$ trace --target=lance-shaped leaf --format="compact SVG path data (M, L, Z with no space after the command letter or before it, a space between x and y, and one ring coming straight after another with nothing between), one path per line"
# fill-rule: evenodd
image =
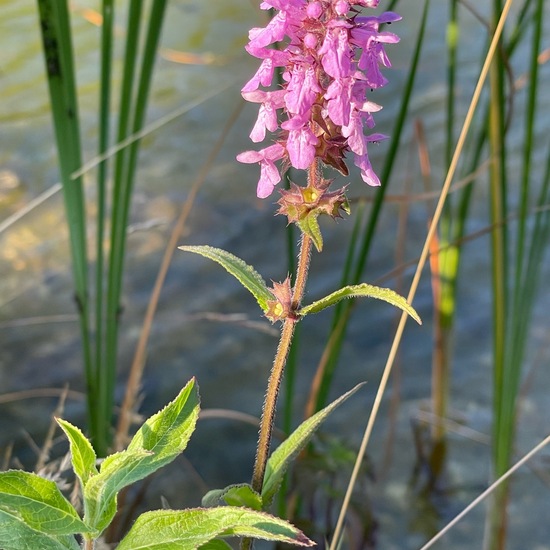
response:
M208 246L181 246L180 249L198 254L208 258L218 263L238 280L245 288L251 292L257 301L263 312L267 311L268 307L267 302L274 299L265 282L259 273L252 267L239 258L230 253L220 249Z
M5 550L80 550L80 546L72 535L50 535L33 529L25 522L17 511L5 509L0 504L0 549Z
M357 297L370 297L385 301L408 313L414 319L420 324L422 324L420 318L412 306L406 300L406 299L390 289L377 287L366 283L344 287L317 301L300 309L298 314L302 316L312 313L317 313L340 302L343 299Z
M225 503L232 506L237 506L244 507L259 511L262 510L262 497L248 484L237 484L229 486L224 489L212 490L205 495L202 500L202 505L206 507L213 507Z
M17 470L10 470L5 472L0 472L0 508L6 512L11 512L15 510L20 520L34 530L47 534L56 536L74 534L88 531L86 526L79 517L75 509L63 496L54 482L31 473Z
M120 543L116 550L195 550L217 537L234 536L256 538L304 546L314 545L303 533L289 523L266 513L241 508L226 506L227 507L192 509L178 511L168 510L160 510L144 513L138 518L128 533Z
M62 419L57 419L58 423L63 430L69 440L70 444L71 459L73 468L83 487L85 486L90 477L95 476L98 472L96 465L96 454L89 440L83 434L80 429L74 426L68 422Z
M271 455L266 465L266 470L262 490L262 497L264 509L270 505L281 484L285 473L292 460L297 456L306 445L324 420L340 405L358 390L364 383L358 385L334 401L326 407L302 423Z
M174 400L162 410L151 417L145 422L132 439L126 450L107 457L102 464L100 472L89 480L84 489L85 521L99 533L110 523L116 511L116 496L121 489L149 475L176 458L185 448L195 427L199 412L199 394L193 378Z

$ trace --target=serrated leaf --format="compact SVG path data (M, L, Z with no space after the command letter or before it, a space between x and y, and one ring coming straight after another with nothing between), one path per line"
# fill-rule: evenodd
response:
M304 534L289 523L266 513L241 508L226 506L227 507L191 509L178 511L168 510L159 510L142 514L136 521L128 533L120 543L116 550L194 550L206 544L217 537L236 536L259 538L305 546L314 545Z
M210 508L218 506L223 503L222 498L223 492L224 494L225 489L216 489L208 491L201 500L201 504L203 507Z
M6 511L15 510L22 521L32 529L53 536L73 534L87 531L86 525L82 522L73 506L63 496L54 482L31 473L17 470L10 470L5 472L0 472L0 507Z
M58 536L46 534L33 529L24 521L17 511L5 509L0 505L0 549L5 550L80 550L80 546L72 535L62 535Z
M70 444L71 460L73 468L83 487L85 486L90 477L95 476L98 472L96 465L96 454L89 440L83 434L80 429L66 421L58 418L57 422L62 429L69 440Z
M222 489L209 491L202 499L202 506L209 507L217 506L224 502L231 506L237 506L244 507L259 511L262 509L262 497L248 484L234 484Z
M280 444L270 457L266 465L266 470L261 494L264 508L265 509L270 505L279 488L287 469L291 462L301 451L307 444L315 432L326 418L340 405L358 390L364 383L358 385L334 401L326 407L305 421L284 441Z
M254 296L262 311L266 312L268 308L267 302L274 299L265 282L259 273L252 267L239 258L224 250L208 246L180 246L179 249L201 255L210 259L218 263L231 274Z
M377 287L366 283L344 287L321 299L311 304L300 309L298 314L302 316L312 313L317 313L336 304L343 299L357 297L370 297L385 301L393 305L406 312L415 320L420 324L422 324L421 320L414 308L406 301L406 299L390 289Z
M323 247L323 240L318 221L318 215L320 214L313 211L308 214L308 215L301 219L297 221L297 224L303 233L304 233L311 237L314 244L318 252L321 252Z
M110 522L116 512L116 496L121 489L149 475L173 460L185 449L195 427L199 412L199 394L193 378L172 402L145 422L132 439L126 450L107 457L102 464L99 473L90 479L84 489L85 515L86 522L100 533Z
M137 451L125 451L111 455L104 460L100 472L90 480L84 489L85 515L85 522L94 529L94 535L98 536L109 524L116 513L117 508L116 501L119 490L146 476L140 474L139 467L143 460L152 454L142 449Z

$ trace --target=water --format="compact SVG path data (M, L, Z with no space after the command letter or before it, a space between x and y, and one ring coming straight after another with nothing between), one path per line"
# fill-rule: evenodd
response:
M181 0L170 4L148 115L149 123L211 95L144 139L134 201L125 286L118 400L121 396L151 288L172 225L194 179L230 113L239 103L239 87L255 69L256 62L242 53L248 28L261 23L249 0L207 3L200 0ZM400 351L400 403L391 462L383 460L390 424L388 420L389 396L383 406L369 452L375 478L365 488L378 526L375 535L378 548L418 548L434 527L441 526L483 490L489 475L489 450L486 441L491 428L491 361L488 239L483 237L466 246L460 295L452 394L453 417L464 427L481 433L480 442L468 434L451 434L446 492L430 503L408 487L416 459L411 422L424 407L429 395L432 342L430 288L426 278L414 303L424 321L424 327L408 326ZM252 298L220 268L203 259L177 252L164 288L154 326L143 383L144 415L158 410L193 374L199 378L203 408L225 408L258 415L277 338L272 326L263 322ZM61 199L59 192L0 232L0 377L3 394L30 388L63 387L82 392L83 384ZM0 28L2 39L0 123L0 220L8 220L57 182L57 168L34 2L6 0L0 3ZM222 247L252 263L267 279L282 280L286 273L284 220L273 217L272 200L260 201L253 196L258 169L235 162L235 154L250 147L247 136L255 115L255 106L246 106L203 186L181 242ZM149 506L159 507L159 495L165 495L173 507L197 505L203 490L249 479L257 430L226 419L202 420L186 454L148 488ZM335 397L364 379L368 386L335 414L325 431L339 435L351 446L358 444L389 348L396 314L387 304L365 301L356 307L331 395ZM424 122L434 165L434 185L440 186L445 88L444 45L446 2L432 3L429 32L398 167L389 194L403 194L407 178L414 181L412 192L422 192L412 135L415 118ZM548 362L547 312L550 300L542 284L527 361L533 372L523 405L517 451L521 455L546 435L550 410L548 373L537 367ZM96 136L98 33L82 3L72 7L86 160L93 158ZM548 509L548 490L532 471L523 470L515 477L511 506L510 548L548 549L549 529L532 510ZM56 399L36 398L0 403L0 446L15 441L14 453L30 468L34 458L25 431L40 444ZM409 1L400 10L406 19L392 28L402 36L402 46L391 48L391 83L377 98L385 107L377 118L378 130L390 134L416 31L418 3ZM324 225L325 252L313 258L307 301L336 289L352 221ZM298 416L328 334L331 316L325 312L304 322L296 405ZM389 206L384 214L364 280L372 283L394 266L397 207ZM460 113L471 94L483 43L480 28L473 18L464 14L462 24L469 48L461 50ZM484 511L482 506L451 532L438 548L481 547ZM405 258L417 257L425 231L427 207L420 202L411 207ZM485 190L480 186L471 223L472 232L486 225ZM64 417L82 425L85 405L74 396L68 401ZM240 314L260 325L261 330L236 321L213 321L209 314ZM171 50L198 54L197 64L177 64L167 59ZM353 181L351 196L372 196L376 192ZM384 145L373 150L373 164L380 169L386 149ZM119 14L119 42L124 24L123 14ZM549 267L546 263L540 280L548 280ZM86 175L91 196L94 173ZM542 459L533 463L546 475ZM540 120L542 138L549 122ZM512 135L512 143L521 143L520 133ZM546 153L543 139L537 157Z

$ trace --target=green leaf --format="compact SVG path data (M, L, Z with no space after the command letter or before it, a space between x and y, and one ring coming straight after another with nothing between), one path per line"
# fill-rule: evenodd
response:
M25 522L17 511L5 509L0 504L0 549L5 550L80 550L80 547L73 535L62 535L58 536L46 534L33 529Z
M180 246L180 250L196 253L208 258L218 263L231 274L248 290L253 294L262 311L266 312L268 308L267 302L274 299L265 282L259 273L252 267L239 258L224 250L208 246Z
M222 540L218 539L214 539L201 546L200 545L199 550L233 550L231 546L226 542Z
M82 522L73 506L63 496L54 482L31 473L17 470L10 470L5 472L0 472L0 507L7 512L16 510L19 518L32 529L54 536L74 534L88 531L86 525Z
M361 283L363 284L347 286L338 290L327 296L311 304L300 309L298 314L302 316L312 313L317 313L336 304L345 298L360 297L371 297L385 301L393 305L406 312L415 320L422 325L420 318L412 306L406 300L406 299L390 289L377 287L366 283Z
M281 484L285 473L290 463L301 451L306 445L324 420L340 405L358 390L364 383L358 385L334 401L326 407L302 423L271 455L266 465L266 470L262 490L262 497L264 509L270 505Z
M71 459L73 468L83 487L85 486L90 477L95 476L98 472L96 465L96 454L89 440L83 434L80 429L72 425L67 421L58 418L57 422L64 432L69 440L70 444Z
M229 505L244 507L259 511L262 510L262 497L248 484L235 484L222 489L209 491L202 499L202 505L208 507L218 506L219 504L224 502Z
M289 523L265 513L242 508L226 507L179 510L159 510L145 513L138 517L131 529L118 546L116 550L194 550L218 537L233 536L250 537L295 544L302 546L310 546L314 544L304 534Z
M311 237L316 248L318 252L321 252L323 247L323 240L318 221L319 212L311 211L308 215L301 219L297 221L297 224L303 233L304 233Z
M185 449L195 427L199 412L199 394L193 378L174 400L163 409L148 419L137 432L126 450L109 456L102 463L100 472L89 480L84 490L85 514L85 521L100 533L110 522L116 512L116 496L121 489L149 475L173 460Z

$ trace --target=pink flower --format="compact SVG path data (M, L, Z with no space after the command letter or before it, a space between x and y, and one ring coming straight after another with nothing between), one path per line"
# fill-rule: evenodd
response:
M349 42L348 30L346 28L338 27L334 29L329 28L322 46L318 51L319 56L320 55L323 68L328 75L334 78L344 78L349 76L351 71L351 56L352 52Z
M259 162L261 173L257 188L257 196L260 198L266 198L272 193L274 186L282 179L274 162L284 157L284 148L278 143L259 151L246 151L237 155L237 161L244 163L254 163Z
M286 107L288 112L298 116L309 117L311 109L317 98L319 92L323 91L318 82L313 67L305 67L298 65L294 68L286 89L285 100Z
M253 142L260 142L265 139L266 129L273 132L278 128L278 122L276 110L284 107L284 98L285 94L284 90L269 92L257 91L242 93L243 98L250 102L261 103L261 105L256 123L251 132L250 137Z
M298 169L307 169L312 163L315 158L315 147L318 143L318 139L312 132L309 122L305 122L299 116L282 123L282 129L289 130L287 142L287 150L290 162L292 166Z
M328 115L334 124L341 126L349 124L350 115L353 106L351 102L352 90L354 82L352 78L346 78L344 79L335 79L329 86L324 96L327 102Z
M382 108L368 98L371 90L383 86L388 82L379 68L392 66L383 46L396 43L400 40L395 34L379 30L382 24L398 21L402 17L390 11L376 16L360 15L360 8L376 8L380 0L265 0L259 5L263 9L274 9L278 12L265 28L255 28L250 31L246 51L263 61L258 70L242 89L242 95L248 101L260 104L258 116L250 135L253 142L262 142L269 132L280 130L275 143L257 152L248 151L237 156L238 161L249 163L259 162L261 174L258 184L258 197L267 197L281 178L275 162L282 160L284 165L306 170L318 158L347 175L346 153L353 153L355 165L359 167L362 179L370 185L381 185L368 158L367 143L384 139L382 134L365 135L364 128L374 128L373 114ZM272 90L275 67L283 67L283 83L282 89ZM278 48L273 46L277 41L285 45Z

